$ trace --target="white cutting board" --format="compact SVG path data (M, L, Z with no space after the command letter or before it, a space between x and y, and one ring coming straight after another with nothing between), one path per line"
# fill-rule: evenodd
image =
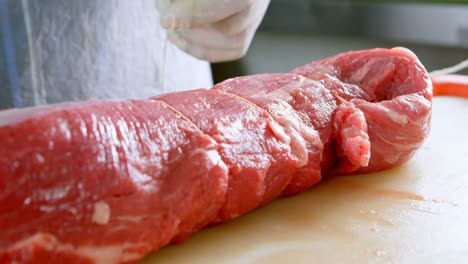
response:
M429 138L411 161L401 167L383 172L357 176L337 177L295 197L275 201L269 205L237 220L199 232L183 244L167 247L146 258L143 263L147 264L158 263L338 263L468 263L468 99L440 97L434 99L433 124Z

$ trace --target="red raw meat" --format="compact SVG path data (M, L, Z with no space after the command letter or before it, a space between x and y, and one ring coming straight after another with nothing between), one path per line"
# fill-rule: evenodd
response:
M339 97L351 104L363 112L365 120L359 121L367 124L370 143L370 157L369 164L363 167L346 158L342 158L333 173L342 174L372 172L391 168L406 162L417 150L429 132L432 103L432 85L425 69L412 52L404 48L394 48L392 49L378 49L358 51L345 53L311 63L293 70L292 72L318 81L322 83ZM365 143L356 148L356 152L359 152ZM347 153L343 149L336 151Z
M151 250L165 245L176 236L184 237L211 222L224 202L227 186L227 170L217 151L217 143L163 104L152 100L130 100L61 105L56 108L20 110L29 117L19 122L1 126L0 132L1 143L0 154L0 231L0 245L3 251L0 255L0 263L18 262L33 263L46 263L64 261L68 263L93 262L133 262L140 259Z
M300 167L296 168L292 179L283 191L283 195L290 195L304 191L320 181L322 172L329 170L334 161L334 153L330 151L324 154L324 150L331 150L329 146L332 138L333 129L331 120L333 111L337 106L335 97L318 82L293 74L263 74L234 78L218 84L213 89L219 90L240 96L268 111L277 122L283 126L292 139L293 147L303 152L308 151L302 155L309 157L307 163Z
M200 90L166 94L153 99L165 102L187 117L206 134L211 136L218 144L218 150L223 160L229 168L229 184L225 203L219 212L217 221L225 221L235 218L256 208L260 205L277 197L291 179L293 170L297 167L305 164L298 164L298 158L293 156L289 144L290 138L279 124L270 117L267 112L250 103L233 96L214 90Z
M414 54L402 48L348 52L311 63L284 74L267 74L239 77L225 81L208 90L203 89L162 95L151 99L73 103L0 112L0 248L0 263L134 263L149 253L170 243L180 242L201 228L237 217L267 203L278 196L287 196L307 190L326 176L376 171L390 168L407 161L422 143L430 128L432 89L427 73Z

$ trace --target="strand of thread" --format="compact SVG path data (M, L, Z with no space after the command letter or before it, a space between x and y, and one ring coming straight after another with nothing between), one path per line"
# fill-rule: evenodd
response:
M445 68L433 71L428 74L430 75L428 76L433 77L446 74L450 74L458 72L467 68L468 68L468 59L466 59L461 62L457 64L450 67Z

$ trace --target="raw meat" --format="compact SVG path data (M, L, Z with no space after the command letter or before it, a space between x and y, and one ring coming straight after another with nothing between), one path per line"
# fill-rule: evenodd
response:
M292 72L318 81L322 83L340 98L362 111L365 119L360 121L367 123L368 135L370 142L370 159L367 166L361 166L350 159L343 157L335 168L335 173L339 174L360 173L384 170L402 164L412 156L422 143L429 132L432 102L432 86L427 72L419 61L414 53L404 48L394 48L392 49L376 49L344 53L336 56L313 62L307 65L294 69ZM348 147L348 151L358 150L349 146L338 145L338 152L348 152L343 149ZM358 147L361 148L365 147L366 143Z
M216 151L217 144L192 124L179 116L162 103L151 100L130 100L64 105L37 111L33 109L26 110L29 117L17 123L2 126L0 130L1 145L0 152L0 231L0 245L3 251L0 255L0 263L18 262L35 263L61 262L66 263L108 263L136 261L153 249L165 245L176 236L184 237L212 221L223 203L227 187L227 168Z
M308 162L295 170L293 177L289 183L283 191L283 195L290 195L304 191L320 181L322 172L329 170L334 161L334 154L330 151L324 154L324 150L330 150L330 144L333 130L331 120L332 114L337 105L334 96L318 82L293 74L263 74L250 76L240 77L225 81L217 85L213 89L222 91L240 96L268 111L273 118L283 126L292 139L293 147L306 149Z
M162 95L151 99L74 103L0 112L0 248L0 263L134 263L149 253L169 244L183 241L192 233L206 226L230 220L261 206L279 196L286 196L305 191L327 176L376 171L390 168L407 161L422 143L430 128L432 90L427 73L414 54L402 48L348 52L314 62L284 74L266 74L240 77L225 81L208 90L204 89Z
M173 107L183 115L187 117L206 134L211 136L218 144L218 150L222 159L227 165L229 169L229 183L225 203L219 212L217 221L224 221L229 220L251 211L263 203L277 197L289 182L292 176L293 169L306 163L298 164L298 157L294 156L289 145L290 138L279 124L274 121L265 111L248 102L213 89L209 90L198 90L168 94L154 98L156 100L161 100Z

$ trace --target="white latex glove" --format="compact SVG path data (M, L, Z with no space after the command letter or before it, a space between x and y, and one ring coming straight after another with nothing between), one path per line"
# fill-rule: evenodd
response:
M200 59L212 62L218 62L238 59L245 55L253 37L266 11L270 0L156 0L156 5L160 12L161 22L162 27L167 28L168 39L182 50Z

